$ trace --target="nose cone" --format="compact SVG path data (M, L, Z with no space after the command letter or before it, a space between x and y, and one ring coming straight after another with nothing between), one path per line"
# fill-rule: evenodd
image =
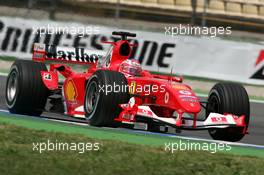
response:
M176 90L175 94L179 104L185 112L190 113L196 113L200 112L201 108L201 106L198 98L193 91L188 89L189 90L186 89L182 90Z

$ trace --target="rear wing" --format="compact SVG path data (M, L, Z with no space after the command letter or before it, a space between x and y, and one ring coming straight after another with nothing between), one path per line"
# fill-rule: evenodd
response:
M90 50L82 48L66 47L62 47L38 43L34 43L33 48L33 55L32 60L37 62L54 61L69 63L78 64L95 64L98 60L103 58L103 57L106 53L103 51L94 50Z

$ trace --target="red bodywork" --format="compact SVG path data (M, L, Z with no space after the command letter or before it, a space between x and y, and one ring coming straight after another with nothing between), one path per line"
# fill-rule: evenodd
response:
M210 123L208 120L202 122L209 122L209 124L203 123L197 123L197 114L201 111L202 107L199 99L189 86L182 83L182 78L180 77L161 75L155 75L144 69L139 76L126 76L128 84L130 88L130 93L133 98L133 103L129 102L128 104L120 104L120 107L124 110L115 119L117 122L132 123L136 122L136 116L138 115L152 118L158 121L180 128L195 129L199 126L202 127L222 125L245 127L244 117L239 118L238 122L236 116L228 117L231 119L226 119L228 115L216 116L211 116ZM133 45L126 40L122 40L115 42L107 42L113 46L108 55L103 55L106 57L110 56L108 64L98 66L98 59L90 60L76 57L68 59L64 56L53 56L49 48L50 46L43 44L35 44L33 51L33 61L41 62L50 61L56 61L60 64L50 64L49 70L41 72L43 81L47 88L54 91L59 88L58 81L58 75L61 74L65 79L62 86L62 92L64 96L65 104L65 113L66 115L85 118L83 109L86 84L94 73L96 71L100 69L105 69L115 71L119 71L120 64L124 61L129 58ZM86 72L82 73L77 73L63 63L70 63L87 65L88 68ZM148 86L152 88L154 84L158 87L163 87L164 91L149 91L149 93L143 92L138 92L135 87L139 86L144 87ZM184 119L183 114L189 114L193 119ZM122 47L126 47L126 52L129 54L121 54ZM224 116L224 120L220 118ZM229 120L232 120L231 124Z

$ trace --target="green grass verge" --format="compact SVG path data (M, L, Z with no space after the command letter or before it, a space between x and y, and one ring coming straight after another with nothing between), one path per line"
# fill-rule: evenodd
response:
M10 175L21 174L33 175L40 174L70 174L109 175L123 174L130 175L140 174L144 175L159 174L173 175L178 174L252 174L262 174L263 170L264 159L249 157L220 154L211 154L206 152L184 151L179 151L174 154L166 152L161 147L147 146L126 143L121 141L105 140L100 140L90 137L86 137L80 134L70 134L55 132L49 132L42 130L37 130L29 129L8 124L4 124L0 122L0 170L1 174L6 174ZM94 144L99 143L99 151L85 151L82 155L76 151L65 150L49 151L45 151L40 154L38 150L33 150L33 143L47 143L47 140L54 143L66 143L71 144L90 143Z
M199 77L193 76L184 75L183 78L184 76L184 80L192 80L205 82L214 83L214 84L220 82L233 82L231 81L224 81L216 79L210 78ZM167 73L163 73L155 71L151 71L151 73L155 74L166 75L171 75ZM251 84L243 83L243 85L247 85L255 87L264 87L261 85L253 85ZM180 76L177 74L172 74L174 76Z
M173 137L163 137L158 135L154 135L139 133L131 132L130 130L124 131L126 130L117 130L106 128L98 128L89 126L81 126L70 124L51 121L35 118L23 116L15 116L11 115L1 114L0 117L0 123L4 123L11 124L37 130L43 130L51 132L59 132L69 134L80 134L87 137L96 139L109 140L115 140L135 144L150 146L161 147L165 148L165 143L177 143L181 142L190 143L200 143L202 144L206 142L193 141L185 139L181 139ZM264 153L263 149L247 148L246 147L232 146L232 149L229 151L217 151L220 152L236 155L253 156L264 158ZM208 151L214 152L214 147ZM202 150L198 152L203 152Z
M0 60L5 61L12 61L12 62L16 60L16 57L6 56L0 56Z
M203 95L208 95L209 93L209 91L198 89L192 89L196 92L195 93ZM257 100L264 101L264 97L255 96L251 95L249 95L250 100Z
M188 76L184 76L184 80L192 80L204 82L207 82L216 84L218 82L224 82L219 80L206 78L198 77ZM197 93L205 95L209 94L209 91L200 89L192 89ZM258 96L249 95L249 98L252 100L262 100L263 102L264 98L264 97ZM150 73L163 75L167 75L169 74L157 72L155 71L153 71ZM242 84L245 85L249 85L255 87L263 87L260 85L256 85L246 84ZM179 76L176 74L171 74L174 76Z

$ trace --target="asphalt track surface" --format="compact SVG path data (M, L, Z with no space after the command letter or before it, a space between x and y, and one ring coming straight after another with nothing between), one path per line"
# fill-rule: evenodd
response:
M261 145L264 145L264 103L260 103L252 102L250 103L251 107L251 115L249 129L249 134L244 137L240 142L245 143ZM206 130L200 131L184 131L184 130L180 133L175 133L175 135L188 137L206 139L211 139L211 138ZM5 91L6 77L4 76L0 76L0 109L2 110L6 110L7 108L5 104L5 99L4 94L5 96ZM42 117L63 120L71 121L76 122L84 122L84 120L83 120L58 114L50 113L44 112L46 113L43 113ZM170 133L174 133L174 129L170 128Z

